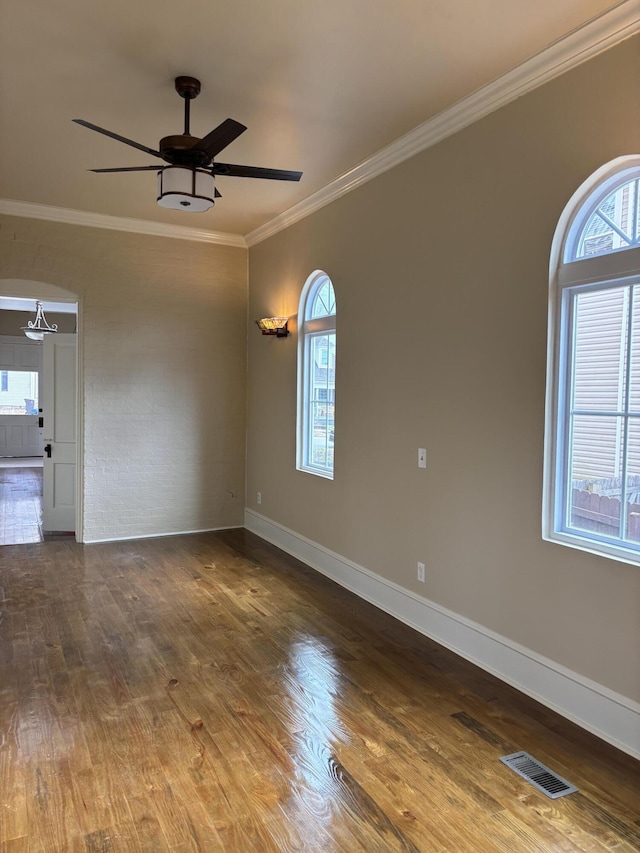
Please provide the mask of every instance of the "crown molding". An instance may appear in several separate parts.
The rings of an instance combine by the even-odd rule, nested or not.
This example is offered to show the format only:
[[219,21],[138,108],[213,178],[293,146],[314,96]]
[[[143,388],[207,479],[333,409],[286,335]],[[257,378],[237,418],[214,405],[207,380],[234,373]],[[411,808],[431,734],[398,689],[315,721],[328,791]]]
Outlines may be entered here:
[[61,223],[93,227],[161,237],[167,237],[219,245],[232,246],[246,248],[246,243],[243,237],[237,234],[210,231],[139,219],[113,216],[71,209],[25,202],[8,199],[0,199],[0,213],[13,216],[41,219]]
[[406,160],[443,140],[516,99],[640,32],[640,21],[637,0],[624,0],[618,5],[560,39],[507,73],[472,93],[346,172],[320,190],[245,236],[246,244],[250,247],[270,237]]

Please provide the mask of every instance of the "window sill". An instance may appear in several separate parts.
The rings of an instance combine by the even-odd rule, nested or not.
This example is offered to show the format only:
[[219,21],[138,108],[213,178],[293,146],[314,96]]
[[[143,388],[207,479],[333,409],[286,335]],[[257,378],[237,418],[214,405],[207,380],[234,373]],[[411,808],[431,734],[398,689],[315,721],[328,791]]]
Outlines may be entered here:
[[578,535],[566,532],[556,532],[542,534],[543,540],[562,545],[591,554],[635,566],[640,566],[640,553],[632,549],[584,538]]
[[328,471],[316,468],[303,466],[297,466],[297,470],[304,473],[307,473],[324,478],[324,479],[333,480],[334,476],[333,472]]

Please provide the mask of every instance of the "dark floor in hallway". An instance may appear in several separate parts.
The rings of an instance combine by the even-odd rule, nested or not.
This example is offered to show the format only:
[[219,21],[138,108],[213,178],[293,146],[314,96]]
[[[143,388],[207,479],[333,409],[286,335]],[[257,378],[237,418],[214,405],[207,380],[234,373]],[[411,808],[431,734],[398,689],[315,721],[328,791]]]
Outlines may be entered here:
[[35,543],[43,541],[42,522],[42,467],[0,467],[0,545]]

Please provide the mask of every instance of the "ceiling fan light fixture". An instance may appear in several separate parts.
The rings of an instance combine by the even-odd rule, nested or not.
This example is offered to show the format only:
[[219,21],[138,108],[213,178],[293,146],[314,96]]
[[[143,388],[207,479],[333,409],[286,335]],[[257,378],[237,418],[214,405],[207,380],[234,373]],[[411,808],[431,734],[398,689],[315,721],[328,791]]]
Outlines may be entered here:
[[196,168],[181,166],[168,166],[158,171],[158,192],[157,203],[161,206],[169,209],[193,212],[204,212],[210,209],[215,204],[215,188],[213,175],[206,171]]

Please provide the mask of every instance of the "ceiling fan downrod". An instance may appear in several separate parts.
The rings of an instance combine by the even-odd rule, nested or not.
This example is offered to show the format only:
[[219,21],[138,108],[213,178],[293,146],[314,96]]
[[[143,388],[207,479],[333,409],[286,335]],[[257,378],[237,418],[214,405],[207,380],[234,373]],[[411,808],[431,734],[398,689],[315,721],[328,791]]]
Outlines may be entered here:
[[184,135],[190,136],[190,101],[198,96],[201,90],[201,82],[195,78],[188,76],[179,76],[175,78],[175,88],[177,92],[185,101],[184,114]]

